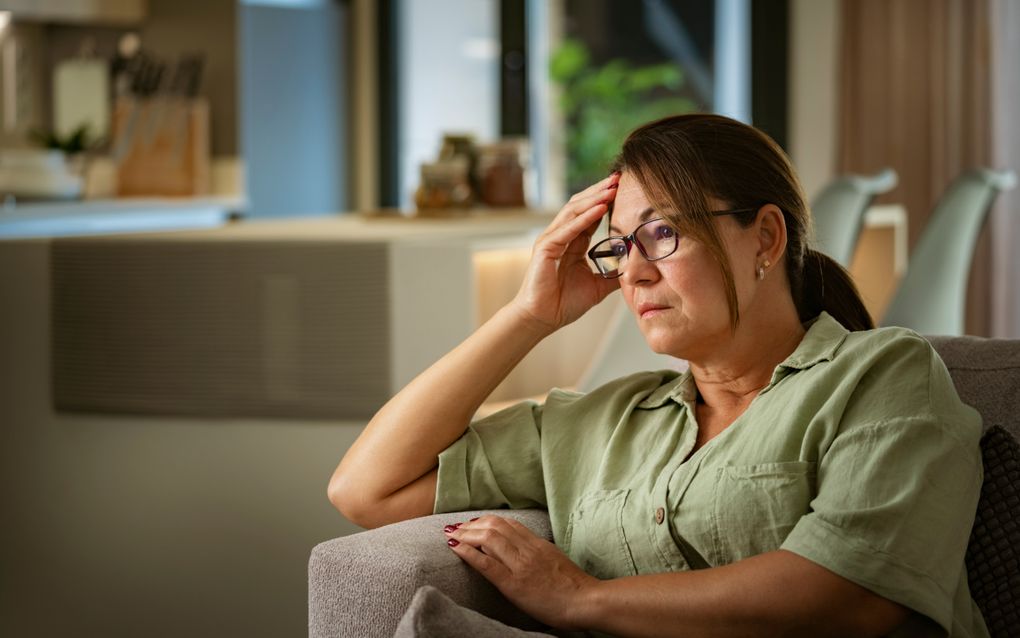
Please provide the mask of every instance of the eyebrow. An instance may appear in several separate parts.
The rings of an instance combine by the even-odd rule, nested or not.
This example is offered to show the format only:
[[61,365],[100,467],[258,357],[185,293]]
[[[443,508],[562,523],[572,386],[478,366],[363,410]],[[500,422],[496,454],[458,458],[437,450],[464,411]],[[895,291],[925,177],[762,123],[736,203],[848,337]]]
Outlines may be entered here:
[[[647,220],[655,210],[654,208],[650,207],[645,209],[639,213],[639,222],[643,222]],[[614,232],[621,235],[623,234],[622,230],[610,224],[609,229],[610,233]]]

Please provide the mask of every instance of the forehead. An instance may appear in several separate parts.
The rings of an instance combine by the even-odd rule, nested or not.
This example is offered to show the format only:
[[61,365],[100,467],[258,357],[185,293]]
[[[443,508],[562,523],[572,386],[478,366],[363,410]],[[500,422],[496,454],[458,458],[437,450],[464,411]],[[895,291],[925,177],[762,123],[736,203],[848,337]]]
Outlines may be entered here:
[[[640,184],[629,172],[625,171],[620,177],[619,184],[615,198],[610,223],[610,230],[621,234],[628,233],[643,221],[661,216],[675,217],[672,215],[666,215],[667,211],[656,211],[652,206]],[[708,206],[707,210],[722,210],[730,207],[726,201],[708,193],[705,202],[696,205],[700,210],[702,206]],[[675,214],[682,215],[684,210],[675,210]]]
[[627,171],[620,176],[619,185],[614,200],[611,222],[611,227],[619,230],[630,229],[640,223],[642,215],[651,206],[643,190],[637,180],[632,177]]

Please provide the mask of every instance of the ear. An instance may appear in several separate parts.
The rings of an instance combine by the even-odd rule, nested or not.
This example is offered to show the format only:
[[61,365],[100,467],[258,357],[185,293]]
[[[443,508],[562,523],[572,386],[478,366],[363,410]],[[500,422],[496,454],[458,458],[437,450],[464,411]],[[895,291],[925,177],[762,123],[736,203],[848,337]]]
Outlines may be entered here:
[[773,204],[766,204],[759,210],[755,225],[757,233],[758,247],[758,253],[756,257],[756,264],[763,264],[767,261],[771,265],[765,268],[770,269],[781,263],[787,244],[787,230],[784,216],[779,207]]

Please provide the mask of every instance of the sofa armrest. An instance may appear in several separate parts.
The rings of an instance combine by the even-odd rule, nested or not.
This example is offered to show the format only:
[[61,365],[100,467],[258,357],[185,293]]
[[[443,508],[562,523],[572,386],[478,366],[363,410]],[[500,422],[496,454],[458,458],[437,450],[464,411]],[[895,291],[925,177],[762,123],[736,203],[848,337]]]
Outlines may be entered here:
[[540,536],[552,541],[548,515],[544,510],[496,510],[445,514],[422,517],[335,539],[317,545],[312,551],[309,564],[309,638],[366,637],[391,637],[417,589],[424,585],[432,585],[459,604],[511,625],[524,629],[541,629],[541,625],[510,604],[491,584],[448,549],[442,527],[488,513],[516,519]]

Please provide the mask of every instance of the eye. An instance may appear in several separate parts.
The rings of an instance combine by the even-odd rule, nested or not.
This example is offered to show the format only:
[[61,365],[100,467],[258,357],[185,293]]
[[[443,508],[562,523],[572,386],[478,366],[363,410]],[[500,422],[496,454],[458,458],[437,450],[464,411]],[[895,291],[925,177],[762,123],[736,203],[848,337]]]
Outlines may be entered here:
[[626,256],[628,252],[626,242],[620,241],[618,242],[613,242],[611,245],[611,250],[613,255],[618,258]]
[[653,232],[652,235],[655,240],[672,239],[675,235],[675,230],[664,222],[656,224],[653,228]]

